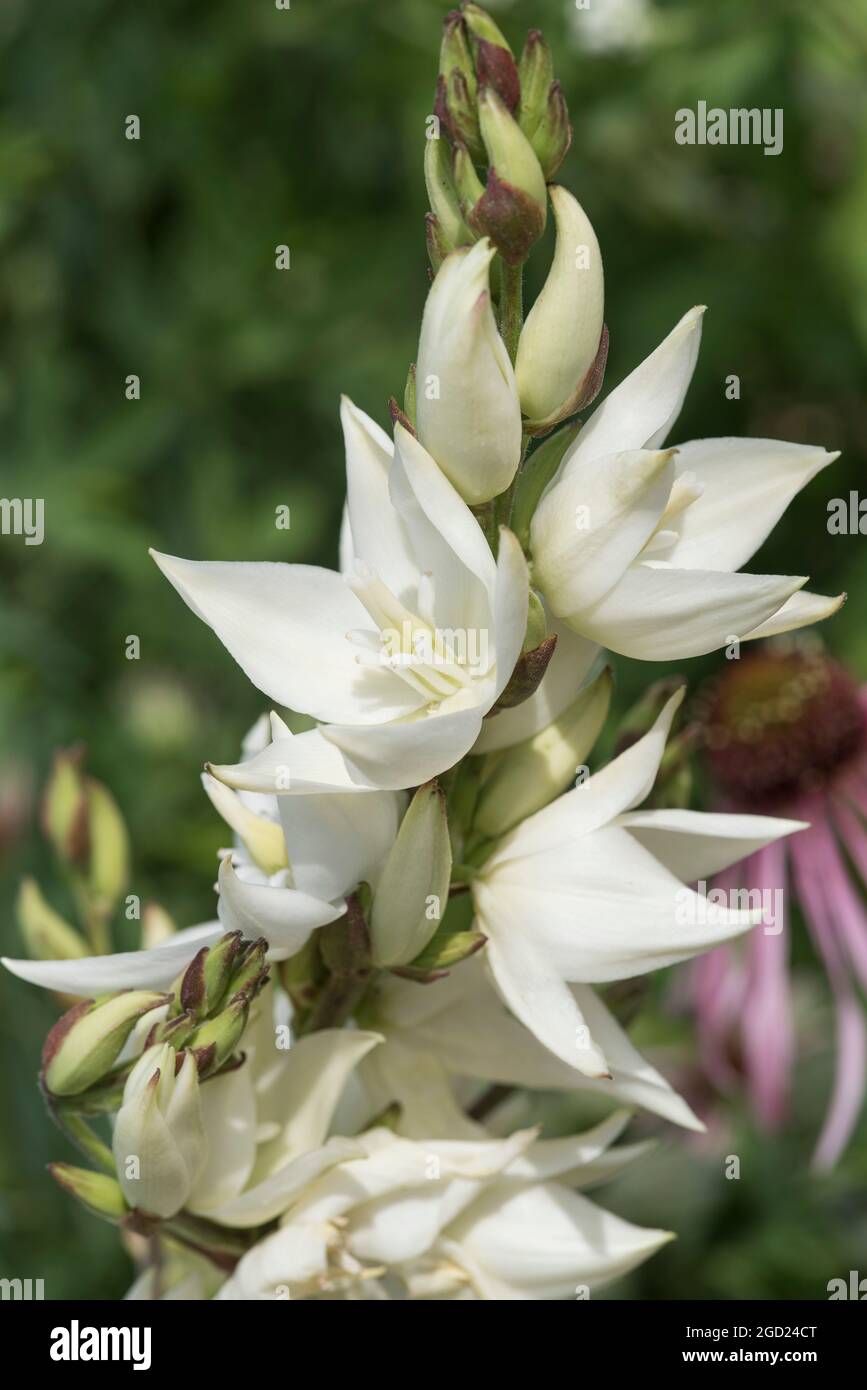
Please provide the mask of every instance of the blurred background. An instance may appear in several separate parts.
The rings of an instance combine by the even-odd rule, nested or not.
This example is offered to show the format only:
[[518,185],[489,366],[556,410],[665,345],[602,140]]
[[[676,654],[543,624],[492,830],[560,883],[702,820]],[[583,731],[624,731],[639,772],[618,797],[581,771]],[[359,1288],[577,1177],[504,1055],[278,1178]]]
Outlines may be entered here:
[[[3,496],[45,498],[45,543],[0,537],[0,944],[6,954],[24,954],[14,906],[22,875],[33,875],[57,911],[71,912],[65,884],[38,828],[38,806],[54,748],[84,744],[91,773],[110,787],[131,831],[130,892],[162,904],[182,927],[213,916],[214,854],[225,835],[197,780],[203,761],[235,762],[240,738],[265,704],[209,631],[190,614],[147,557],[148,545],[190,557],[334,563],[343,484],[337,405],[341,391],[385,424],[389,394],[401,394],[427,287],[422,156],[445,5],[437,0],[295,0],[287,11],[266,0],[155,0],[146,6],[84,0],[62,11],[6,0],[0,13],[3,80],[0,116],[0,395]],[[610,387],[639,362],[694,302],[709,305],[699,365],[674,439],[735,434],[770,436],[843,450],[843,459],[801,493],[751,569],[810,575],[818,592],[863,594],[867,560],[862,538],[827,534],[826,501],[860,485],[867,447],[864,353],[867,337],[866,0],[669,0],[517,0],[489,5],[517,52],[530,25],[545,31],[570,108],[576,137],[560,175],[591,215],[605,256]],[[680,1238],[612,1295],[660,1298],[823,1297],[827,1279],[866,1267],[867,1124],[830,1177],[806,1173],[833,1066],[827,991],[808,945],[796,941],[796,965],[809,1016],[792,1124],[782,1137],[759,1136],[736,1099],[726,1107],[720,1133],[696,1146],[665,1130],[658,1155],[612,1187],[605,1200],[624,1216],[676,1230]],[[45,1114],[35,1083],[40,1044],[57,1011],[51,996],[0,975],[0,1186],[1,1273],[45,1278],[47,1297],[118,1297],[132,1269],[113,1232],[57,1191],[43,1170],[49,1159],[74,1157]],[[674,144],[674,111],[697,104],[784,108],[784,152]],[[674,1079],[690,1058],[690,1024],[655,1008],[639,1020],[636,1035]],[[867,630],[857,596],[823,632],[830,650],[867,679]],[[666,667],[617,662],[619,713]],[[528,275],[531,295],[547,270],[550,240],[536,248]],[[679,667],[697,687],[720,662],[709,657]],[[136,946],[138,925],[116,914],[115,944]],[[741,1180],[724,1180],[723,1153],[741,1156]],[[277,246],[290,247],[291,270],[274,269]],[[274,526],[277,507],[290,507],[291,530]],[[140,118],[140,140],[125,139],[127,116]],[[125,398],[129,375],[140,376],[140,400]],[[725,398],[729,375],[740,377],[740,399]],[[140,638],[140,659],[126,659],[128,636]]]

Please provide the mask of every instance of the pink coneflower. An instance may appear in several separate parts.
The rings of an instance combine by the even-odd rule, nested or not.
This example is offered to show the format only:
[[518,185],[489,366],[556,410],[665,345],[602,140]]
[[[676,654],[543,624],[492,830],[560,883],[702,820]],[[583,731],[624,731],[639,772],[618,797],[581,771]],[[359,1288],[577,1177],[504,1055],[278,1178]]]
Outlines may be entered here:
[[[867,880],[867,687],[859,688],[847,672],[820,649],[787,643],[753,651],[731,664],[706,693],[701,714],[706,765],[726,808],[777,815],[808,822],[809,828],[758,852],[714,880],[722,889],[781,890],[784,905],[787,887],[796,897],[832,990],[836,1020],[836,1064],[833,1091],[813,1159],[816,1167],[831,1168],[847,1144],[862,1106],[867,1078],[867,1025],[858,987],[867,989],[867,914],[859,889]],[[778,1128],[786,1118],[795,1050],[789,971],[789,922],[786,910],[771,932],[757,927],[743,949],[723,947],[694,962],[692,981],[704,1069],[718,1087],[727,1090],[743,1075],[754,1114],[766,1129]]]

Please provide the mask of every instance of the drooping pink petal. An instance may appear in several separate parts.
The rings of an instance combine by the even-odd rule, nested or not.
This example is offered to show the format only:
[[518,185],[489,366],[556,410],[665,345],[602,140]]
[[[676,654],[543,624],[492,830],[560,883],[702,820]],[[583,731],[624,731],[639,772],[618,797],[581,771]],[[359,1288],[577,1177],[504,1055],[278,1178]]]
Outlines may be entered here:
[[780,841],[759,850],[743,867],[749,871],[749,887],[772,895],[776,916],[772,924],[756,927],[749,937],[747,984],[742,1023],[744,1062],[752,1108],[762,1126],[769,1131],[779,1128],[786,1116],[795,1046],[788,968],[789,938],[787,916],[784,905],[776,913],[776,903],[785,903],[786,853],[784,842]]
[[[825,1169],[833,1167],[849,1140],[862,1106],[867,1078],[867,1031],[860,1003],[853,991],[847,974],[845,957],[836,935],[830,902],[827,893],[827,865],[821,836],[817,837],[812,828],[794,837],[791,846],[794,880],[815,945],[826,967],[835,1002],[837,1055],[832,1096],[813,1158],[814,1167]],[[803,819],[822,820],[824,809],[821,798],[808,798],[800,809]]]

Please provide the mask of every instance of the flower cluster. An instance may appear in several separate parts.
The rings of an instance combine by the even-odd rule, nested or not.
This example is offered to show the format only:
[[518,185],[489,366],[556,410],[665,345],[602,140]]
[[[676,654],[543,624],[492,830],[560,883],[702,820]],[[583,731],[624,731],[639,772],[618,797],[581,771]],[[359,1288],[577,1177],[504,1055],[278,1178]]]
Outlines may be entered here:
[[[626,1272],[669,1237],[622,1222],[577,1193],[641,1155],[644,1144],[610,1147],[638,1107],[685,1127],[700,1127],[688,1106],[629,1042],[604,988],[691,957],[745,932],[761,919],[753,910],[683,913],[688,887],[801,828],[800,822],[746,814],[701,814],[651,799],[683,690],[647,702],[624,750],[591,773],[587,761],[607,718],[612,684],[602,648],[644,661],[687,657],[816,621],[841,602],[803,592],[804,578],[740,572],[794,495],[832,457],[821,449],[757,439],[667,444],[697,359],[702,311],[694,308],[582,425],[575,417],[601,389],[607,353],[601,251],[587,215],[567,188],[549,183],[570,145],[569,119],[542,35],[532,30],[519,62],[487,13],[468,3],[447,17],[425,169],[429,194],[428,241],[434,273],[403,405],[392,402],[392,435],[347,399],[341,406],[348,486],[338,568],[154,558],[196,616],[210,626],[256,687],[283,709],[250,730],[237,765],[208,765],[204,788],[233,835],[219,866],[218,919],[130,953],[6,963],[22,978],[79,999],[47,1040],[41,1084],[55,1116],[98,1165],[96,1171],[55,1164],[55,1176],[91,1208],[162,1253],[134,1285],[136,1297],[518,1299],[572,1298]],[[590,1092],[620,1107],[591,1132],[554,1140],[510,1127],[500,1087]],[[550,201],[557,244],[544,288],[522,321],[521,268],[544,227]],[[90,1121],[114,1116],[110,1149]]]

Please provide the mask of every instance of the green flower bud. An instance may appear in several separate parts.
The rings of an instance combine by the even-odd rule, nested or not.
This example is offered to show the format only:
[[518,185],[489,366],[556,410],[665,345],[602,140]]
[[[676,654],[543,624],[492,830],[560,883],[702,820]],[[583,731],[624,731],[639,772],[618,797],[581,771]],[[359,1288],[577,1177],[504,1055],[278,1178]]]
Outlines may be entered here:
[[87,948],[78,934],[45,900],[37,883],[31,878],[25,878],[20,885],[16,905],[16,914],[28,954],[33,958],[41,960],[58,960],[82,958],[88,954]]
[[465,145],[458,143],[455,147],[453,157],[453,178],[460,209],[466,215],[470,215],[485,193],[485,188],[478,176],[473,162]]
[[610,669],[605,669],[554,722],[524,742],[487,756],[482,769],[482,787],[474,819],[474,830],[489,838],[501,835],[551,802],[574,782],[577,769],[583,764],[604,724],[611,698],[612,680]]
[[199,1026],[189,1037],[187,1044],[195,1059],[199,1074],[203,1078],[212,1075],[228,1060],[243,1036],[249,1016],[250,1001],[248,996],[240,994],[232,999],[225,1009]]
[[553,65],[550,50],[541,32],[537,29],[530,29],[518,64],[521,96],[517,114],[519,125],[526,136],[531,140],[546,111],[550,86],[554,79]]
[[430,205],[437,222],[440,245],[445,247],[445,255],[459,246],[472,244],[474,238],[463,218],[453,172],[448,142],[442,139],[431,139],[426,141],[424,168],[425,179]]
[[113,1177],[65,1163],[56,1162],[48,1165],[48,1171],[57,1183],[84,1205],[90,1212],[107,1220],[113,1224],[118,1224],[129,1210],[118,1182]]
[[486,88],[480,95],[479,108],[481,129],[490,164],[485,192],[467,216],[470,226],[480,234],[489,235],[508,264],[516,265],[525,260],[531,247],[544,231],[547,213],[547,193],[542,169],[531,145],[504,103],[492,88]]
[[564,160],[572,141],[572,128],[569,118],[567,105],[559,83],[555,81],[550,88],[545,115],[533,135],[531,142],[542,167],[546,180],[550,180],[554,176]]
[[131,990],[78,1003],[57,1021],[46,1038],[42,1056],[42,1078],[47,1091],[56,1096],[78,1095],[100,1080],[112,1067],[137,1020],[150,1010],[166,1002],[167,996],[151,991]]
[[90,851],[88,886],[91,909],[99,915],[108,918],[126,887],[129,873],[129,842],[126,826],[114,799],[106,787],[89,777],[86,787]]
[[419,788],[412,800],[387,858],[374,896],[370,927],[374,963],[381,967],[407,965],[422,951],[437,929],[447,904],[452,862],[445,799],[437,783],[431,782]]
[[517,66],[509,46],[501,31],[489,14],[479,6],[471,3],[463,5],[461,13],[465,24],[471,36],[475,59],[475,70],[479,88],[486,87],[493,89],[510,112],[516,111],[520,97],[520,81]]
[[201,1019],[213,1011],[224,998],[242,943],[240,931],[227,934],[211,947],[202,947],[181,976],[179,1000],[181,1009]]
[[52,772],[44,796],[42,808],[42,821],[44,831],[62,861],[67,865],[82,868],[87,865],[89,858],[87,799],[84,780],[82,775],[83,749],[59,750],[54,755]]
[[243,993],[250,1001],[265,984],[268,977],[268,965],[266,960],[268,945],[266,938],[260,938],[254,942],[247,943],[243,952],[236,961],[226,994],[230,1001]]

